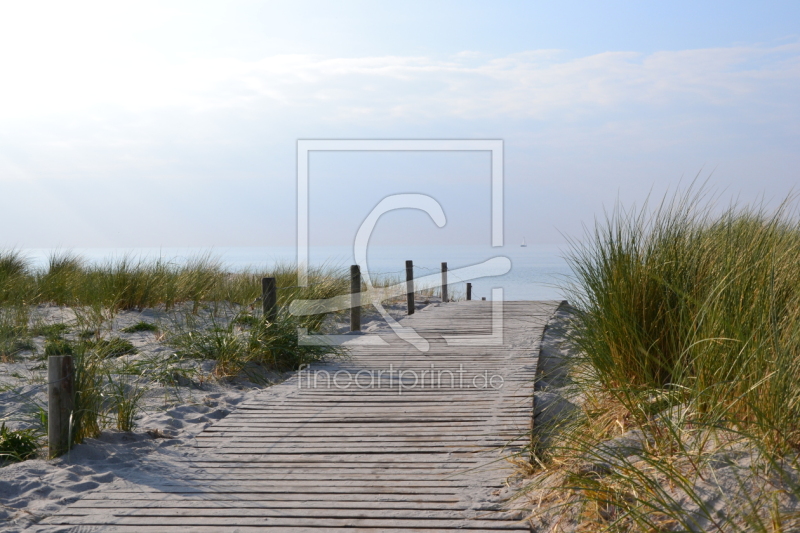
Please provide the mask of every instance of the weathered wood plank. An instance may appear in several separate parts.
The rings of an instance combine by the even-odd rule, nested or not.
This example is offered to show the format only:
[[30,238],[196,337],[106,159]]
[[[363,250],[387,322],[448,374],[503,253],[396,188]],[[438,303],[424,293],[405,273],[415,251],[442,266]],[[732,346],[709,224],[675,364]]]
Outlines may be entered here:
[[[406,531],[416,533],[442,533],[443,530],[439,528],[398,526],[394,527],[354,527],[348,526],[342,527],[290,526],[278,525],[242,526],[236,525],[232,526],[216,525],[211,526],[186,524],[165,530],[163,526],[138,525],[109,525],[103,522],[99,522],[86,527],[102,526],[102,529],[92,529],[74,530],[89,533],[95,531],[107,531],[111,533],[160,533],[173,530],[183,533],[262,533],[266,531],[278,531],[288,533],[319,533],[323,531],[331,533],[397,533],[397,531]],[[473,533],[492,533],[498,531],[531,531],[527,525],[520,525],[516,527],[508,526],[501,529],[494,528],[469,527],[469,524],[457,527],[458,531],[469,531]],[[45,526],[38,529],[42,533],[64,533],[65,529],[61,526]],[[72,533],[71,529],[66,531]]]
[[[509,529],[521,529],[518,517],[510,521],[500,519],[495,521],[484,519],[436,519],[430,518],[418,519],[412,518],[402,519],[396,518],[382,519],[353,517],[343,518],[317,518],[300,516],[282,517],[246,516],[230,517],[208,516],[182,516],[178,514],[172,516],[150,515],[145,509],[134,515],[113,517],[112,525],[160,526],[164,532],[168,528],[183,528],[187,526],[257,526],[282,527],[313,526],[318,528],[357,527],[396,529],[436,528],[440,529],[489,528],[500,530]],[[49,524],[80,525],[96,525],[99,517],[103,526],[107,523],[102,517],[58,515],[48,520]],[[524,531],[530,529],[526,525]]]

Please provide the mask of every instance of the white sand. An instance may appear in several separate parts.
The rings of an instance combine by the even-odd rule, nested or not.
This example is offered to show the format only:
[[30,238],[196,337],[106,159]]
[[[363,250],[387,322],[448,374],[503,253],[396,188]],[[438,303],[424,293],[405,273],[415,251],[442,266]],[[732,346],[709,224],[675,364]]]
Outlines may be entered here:
[[[139,429],[131,433],[105,429],[98,439],[88,439],[61,458],[48,461],[40,459],[24,461],[0,469],[0,531],[19,531],[58,511],[66,505],[75,501],[87,492],[117,481],[128,481],[146,483],[148,478],[163,477],[164,470],[175,466],[173,458],[181,455],[183,448],[192,445],[192,437],[214,422],[224,417],[243,400],[259,391],[227,391],[194,396],[194,402],[144,416],[139,422]],[[172,438],[153,438],[154,435],[172,436]]]

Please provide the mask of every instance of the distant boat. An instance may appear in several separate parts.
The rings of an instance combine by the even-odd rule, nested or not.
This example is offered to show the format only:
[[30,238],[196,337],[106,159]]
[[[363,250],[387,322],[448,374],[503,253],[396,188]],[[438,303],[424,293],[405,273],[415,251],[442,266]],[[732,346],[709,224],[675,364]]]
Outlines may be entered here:
[[522,242],[521,247],[527,247],[527,245],[526,245],[524,237],[523,238]]

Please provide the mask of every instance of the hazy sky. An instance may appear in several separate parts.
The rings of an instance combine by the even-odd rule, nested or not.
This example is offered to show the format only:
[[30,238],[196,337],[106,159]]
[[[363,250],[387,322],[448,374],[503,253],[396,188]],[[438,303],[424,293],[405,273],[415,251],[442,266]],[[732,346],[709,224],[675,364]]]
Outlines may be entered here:
[[[292,245],[295,233],[297,139],[503,139],[505,148],[505,232],[508,242],[563,242],[562,234],[576,235],[619,198],[626,205],[690,182],[698,173],[717,189],[748,202],[760,194],[782,199],[800,180],[800,2],[568,2],[197,2],[1,2],[0,16],[0,247]],[[348,244],[367,213],[388,193],[418,192],[432,195],[443,205],[449,224],[439,231],[421,212],[387,214],[375,233],[376,243],[486,243],[489,239],[489,156],[479,153],[313,153],[310,162],[311,244]]]

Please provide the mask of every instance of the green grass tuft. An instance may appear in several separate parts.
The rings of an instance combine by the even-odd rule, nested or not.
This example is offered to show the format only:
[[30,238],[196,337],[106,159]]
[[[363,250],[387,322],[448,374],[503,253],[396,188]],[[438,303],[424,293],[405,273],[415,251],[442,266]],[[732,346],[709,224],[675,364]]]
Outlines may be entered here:
[[160,328],[156,325],[151,323],[141,321],[137,323],[122,330],[125,333],[150,332],[158,332]]
[[10,463],[23,461],[35,456],[39,447],[37,435],[33,429],[23,430],[10,430],[3,422],[0,426],[0,466]]
[[296,369],[305,364],[320,360],[327,354],[335,356],[344,353],[341,349],[330,345],[310,346],[299,345],[297,335],[297,327],[304,327],[313,332],[319,325],[320,317],[294,317],[284,310],[278,313],[277,321],[270,323],[246,313],[236,315],[227,323],[212,316],[212,323],[205,327],[200,327],[193,321],[180,325],[172,332],[169,341],[176,349],[181,357],[212,360],[218,362],[214,372],[219,376],[229,376],[238,374],[251,363],[270,370],[280,371]]
[[99,356],[103,358],[114,357],[137,353],[137,350],[130,341],[117,337],[109,339],[88,340],[84,341],[84,345]]
[[29,269],[29,261],[17,250],[11,250],[9,251],[0,251],[0,279],[6,279],[20,276],[26,274]]
[[59,338],[55,338],[46,340],[45,349],[45,356],[74,355],[76,350],[74,344],[67,340]]
[[31,330],[31,335],[36,336],[43,336],[47,338],[58,338],[70,331],[70,327],[66,324],[62,323],[55,323],[53,324],[40,325],[35,327]]
[[113,414],[117,430],[131,432],[136,426],[135,418],[140,409],[140,402],[147,390],[142,384],[140,377],[134,377],[137,369],[125,365],[121,372],[114,374],[107,371],[107,391],[108,408]]
[[79,444],[86,438],[94,438],[100,434],[102,424],[105,380],[108,370],[103,358],[89,350],[78,348],[73,356],[74,380],[74,407],[71,432],[73,444]]
[[249,314],[241,314],[236,316],[232,322],[233,324],[242,326],[247,327],[252,327],[258,325],[261,320],[260,318]]

